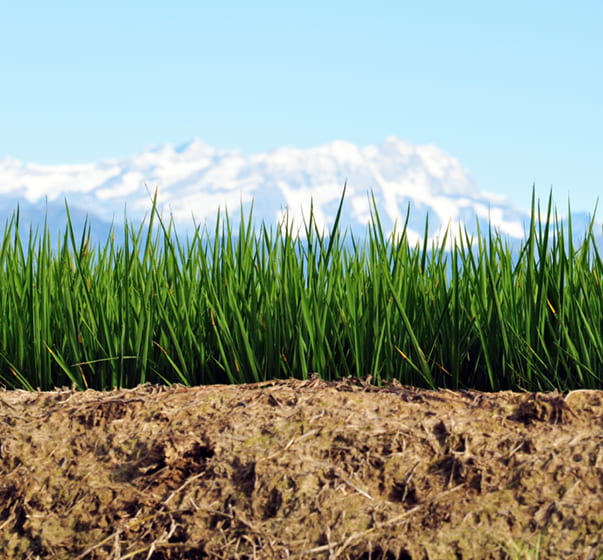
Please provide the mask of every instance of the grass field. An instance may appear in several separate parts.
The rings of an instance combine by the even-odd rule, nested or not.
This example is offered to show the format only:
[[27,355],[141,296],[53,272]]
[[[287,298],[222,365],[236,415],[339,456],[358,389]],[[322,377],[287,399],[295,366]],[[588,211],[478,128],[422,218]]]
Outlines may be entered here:
[[286,221],[277,227],[254,223],[252,213],[234,229],[225,214],[212,232],[201,227],[184,239],[177,236],[173,222],[163,221],[155,209],[141,227],[126,224],[122,243],[110,239],[93,246],[88,227],[77,239],[70,218],[58,240],[52,237],[47,226],[23,235],[17,212],[6,225],[0,246],[0,383],[8,388],[47,389],[63,386],[86,388],[132,387],[147,382],[197,384],[254,382],[272,378],[303,377],[318,371],[324,379],[372,376],[373,382],[396,379],[404,384],[427,387],[543,390],[603,387],[603,262],[595,240],[594,221],[578,242],[570,224],[561,225],[549,199],[542,222],[540,204],[533,200],[532,218],[519,251],[512,250],[503,236],[491,229],[472,237],[466,231],[452,232],[432,245],[426,223],[423,243],[410,247],[403,224],[394,236],[385,236],[376,210],[366,239],[354,239],[339,226],[345,191],[331,233],[321,234],[311,214],[299,236],[293,224]]

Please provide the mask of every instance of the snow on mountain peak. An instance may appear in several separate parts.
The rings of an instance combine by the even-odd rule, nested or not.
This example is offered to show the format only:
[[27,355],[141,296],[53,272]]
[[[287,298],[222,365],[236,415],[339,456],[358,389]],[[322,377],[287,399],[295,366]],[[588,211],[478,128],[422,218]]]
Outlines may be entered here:
[[84,209],[100,219],[110,221],[123,215],[124,203],[131,221],[141,220],[150,208],[150,194],[157,186],[160,205],[174,217],[178,228],[186,230],[195,218],[196,223],[212,223],[219,208],[227,208],[234,220],[242,208],[246,213],[253,200],[255,221],[276,225],[286,211],[297,224],[308,218],[311,199],[318,226],[327,230],[332,223],[344,184],[348,185],[342,224],[360,236],[370,219],[370,192],[374,196],[382,223],[387,231],[404,222],[409,202],[411,206],[410,229],[421,236],[426,213],[430,214],[434,234],[451,224],[464,223],[473,226],[476,218],[483,219],[483,208],[496,209],[490,213],[495,227],[499,224],[511,235],[517,234],[525,215],[514,208],[508,200],[494,198],[480,192],[467,170],[453,157],[436,146],[417,146],[390,135],[381,144],[360,147],[340,139],[312,149],[284,147],[268,152],[250,155],[238,151],[218,150],[195,138],[177,147],[167,144],[149,148],[133,156],[79,165],[41,165],[5,158],[0,163],[0,200],[6,209],[8,203],[26,200],[35,204],[47,196],[50,201],[67,199],[70,206]]

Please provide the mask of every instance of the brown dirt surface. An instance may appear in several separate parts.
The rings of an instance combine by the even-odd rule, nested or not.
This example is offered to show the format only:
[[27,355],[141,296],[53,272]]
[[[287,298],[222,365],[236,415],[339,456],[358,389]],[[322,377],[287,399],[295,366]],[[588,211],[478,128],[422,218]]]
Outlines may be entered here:
[[568,394],[488,393],[473,391],[422,390],[393,383],[378,388],[361,379],[328,382],[315,378],[307,381],[289,380],[237,386],[169,387],[147,386],[107,392],[61,390],[50,392],[0,391],[0,558],[26,559],[323,559],[576,558],[598,560],[603,553],[603,391],[575,391]]

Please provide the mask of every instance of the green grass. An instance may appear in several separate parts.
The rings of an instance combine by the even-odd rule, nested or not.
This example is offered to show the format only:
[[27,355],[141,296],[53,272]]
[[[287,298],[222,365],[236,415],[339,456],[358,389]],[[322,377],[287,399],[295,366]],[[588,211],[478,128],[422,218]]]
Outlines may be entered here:
[[[535,544],[531,547],[526,542],[510,540],[509,544],[500,544],[502,550],[510,560],[539,560],[546,553],[543,553],[543,533],[538,533]],[[598,553],[594,551],[587,557],[593,560],[603,560],[603,553]]]
[[10,388],[45,389],[68,385],[84,388],[128,387],[147,382],[197,384],[252,382],[277,377],[304,377],[315,371],[325,378],[371,375],[376,382],[394,379],[416,386],[459,388],[549,390],[603,387],[603,266],[592,223],[580,242],[573,242],[573,232],[562,227],[549,200],[542,224],[539,205],[533,200],[532,219],[519,253],[512,251],[503,237],[491,229],[472,238],[462,229],[431,245],[426,224],[424,241],[416,247],[408,244],[405,225],[392,237],[385,236],[375,209],[366,240],[354,239],[339,227],[344,194],[330,235],[321,234],[311,214],[301,237],[288,220],[276,227],[254,224],[252,213],[233,229],[227,215],[218,216],[217,227],[209,231],[201,227],[184,239],[177,237],[173,223],[161,220],[155,209],[142,227],[125,226],[123,243],[111,239],[93,247],[88,226],[77,239],[70,218],[58,239],[52,239],[47,226],[22,236],[18,213],[6,224],[0,248],[0,384]]

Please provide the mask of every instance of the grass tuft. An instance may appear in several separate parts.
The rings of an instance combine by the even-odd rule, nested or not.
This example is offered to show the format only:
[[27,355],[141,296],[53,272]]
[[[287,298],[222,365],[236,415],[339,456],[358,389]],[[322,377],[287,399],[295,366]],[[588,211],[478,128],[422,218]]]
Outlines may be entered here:
[[299,237],[287,217],[278,228],[254,225],[251,212],[234,230],[227,214],[219,215],[215,231],[199,227],[186,240],[176,236],[174,222],[162,220],[154,205],[148,221],[137,227],[126,222],[122,244],[109,237],[105,243],[93,247],[87,223],[80,238],[75,235],[68,208],[66,229],[53,247],[48,225],[21,236],[18,210],[6,224],[0,246],[0,383],[9,388],[46,389],[68,385],[84,388],[130,387],[146,382],[196,384],[255,382],[270,378],[303,377],[318,371],[325,379],[369,375],[377,382],[394,379],[415,386],[483,389],[565,390],[603,387],[603,262],[594,236],[594,219],[579,244],[574,243],[570,220],[567,228],[559,221],[550,198],[544,214],[533,197],[531,221],[519,252],[512,251],[504,238],[491,229],[472,238],[466,231],[448,232],[438,243],[430,244],[426,221],[423,242],[413,247],[408,243],[407,219],[400,231],[386,237],[373,200],[373,219],[365,240],[355,239],[340,227],[345,188],[331,232],[322,234],[312,212],[304,224],[304,236]]

